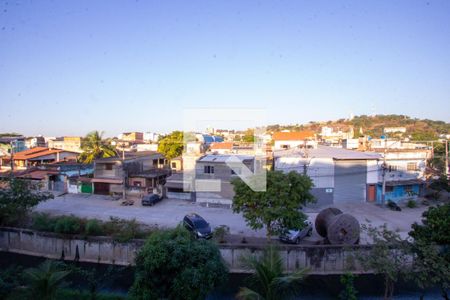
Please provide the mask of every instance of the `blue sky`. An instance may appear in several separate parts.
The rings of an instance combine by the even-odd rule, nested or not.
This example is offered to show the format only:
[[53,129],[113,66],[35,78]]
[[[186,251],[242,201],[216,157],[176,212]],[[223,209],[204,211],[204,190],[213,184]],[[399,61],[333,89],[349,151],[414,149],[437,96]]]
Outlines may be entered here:
[[0,1],[0,132],[17,131],[27,135],[82,135],[93,129],[104,130],[108,136],[131,130],[166,132],[182,127],[183,108],[247,108],[267,110],[267,124],[305,123],[314,120],[325,120],[346,117],[350,114],[394,113],[450,121],[450,1],[179,1],[40,1]]

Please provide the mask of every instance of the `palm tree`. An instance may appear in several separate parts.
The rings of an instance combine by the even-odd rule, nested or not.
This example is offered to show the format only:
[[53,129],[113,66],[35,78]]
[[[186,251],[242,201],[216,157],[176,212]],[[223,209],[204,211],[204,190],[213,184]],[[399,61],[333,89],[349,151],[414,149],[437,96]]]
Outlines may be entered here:
[[306,276],[307,269],[296,270],[298,271],[288,274],[283,274],[283,261],[277,249],[273,245],[269,245],[263,252],[261,256],[259,257],[253,255],[242,257],[242,263],[243,267],[254,272],[249,278],[249,284],[251,288],[247,287],[241,287],[236,297],[239,299],[248,300],[262,300],[285,299],[297,294],[299,289],[299,284]]
[[102,138],[103,132],[96,131],[92,131],[86,135],[82,142],[81,146],[82,152],[79,157],[79,161],[85,163],[92,163],[95,159],[100,158],[116,156],[117,154],[114,148],[107,141]]
[[67,277],[70,273],[70,271],[64,270],[63,271],[61,263],[51,260],[47,260],[35,268],[25,270],[25,273],[31,283],[31,290],[32,294],[35,299],[51,300],[56,298],[56,293],[58,289],[63,285],[65,277]]

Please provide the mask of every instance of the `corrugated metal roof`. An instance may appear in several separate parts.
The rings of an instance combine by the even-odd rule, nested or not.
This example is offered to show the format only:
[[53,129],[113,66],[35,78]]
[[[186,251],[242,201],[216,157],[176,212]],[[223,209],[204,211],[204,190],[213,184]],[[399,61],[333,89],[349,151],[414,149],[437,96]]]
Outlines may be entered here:
[[243,155],[206,155],[197,160],[200,162],[209,162],[220,163],[224,163],[231,157],[235,157],[240,159],[241,161],[246,160],[253,160],[254,158],[253,156]]
[[276,151],[274,153],[274,157],[297,157],[324,158],[332,158],[338,160],[353,160],[351,159],[360,160],[375,160],[383,158],[380,154],[371,152],[363,152],[332,147],[320,145],[316,148],[310,149],[296,149]]

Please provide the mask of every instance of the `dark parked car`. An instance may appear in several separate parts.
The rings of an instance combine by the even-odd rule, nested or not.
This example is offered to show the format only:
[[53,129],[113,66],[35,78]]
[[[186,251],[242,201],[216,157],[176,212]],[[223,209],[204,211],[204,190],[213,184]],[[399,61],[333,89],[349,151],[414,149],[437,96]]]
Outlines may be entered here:
[[291,229],[285,232],[284,234],[280,235],[280,241],[284,242],[285,243],[294,243],[298,244],[301,240],[307,236],[311,236],[312,234],[313,229],[312,224],[309,220],[305,220],[305,224],[304,228],[300,230],[296,229]]
[[200,216],[197,214],[193,213],[185,216],[183,220],[183,224],[186,228],[186,229],[190,231],[198,238],[208,239],[212,237],[212,233],[210,225]]
[[152,206],[158,202],[162,200],[162,199],[163,198],[156,194],[147,194],[149,195],[145,195],[142,199],[141,202],[143,206],[148,206],[146,205]]

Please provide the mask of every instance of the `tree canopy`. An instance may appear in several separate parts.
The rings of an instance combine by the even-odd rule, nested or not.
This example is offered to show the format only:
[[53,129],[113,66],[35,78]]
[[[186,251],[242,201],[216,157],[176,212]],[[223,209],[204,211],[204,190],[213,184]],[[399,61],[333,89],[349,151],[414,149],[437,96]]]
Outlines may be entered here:
[[159,152],[163,154],[164,154],[167,159],[171,159],[181,155],[183,151],[184,139],[184,133],[180,131],[175,131],[163,137],[163,138],[159,140],[158,151]]
[[450,287],[450,203],[435,207],[430,207],[423,215],[422,224],[413,223],[412,230],[409,234],[415,239],[412,246],[415,257],[413,265],[413,278],[419,286],[423,288],[435,285],[440,286],[443,295],[447,296],[447,291]]
[[65,270],[65,266],[59,262],[50,260],[46,260],[36,268],[31,268],[24,271],[31,285],[32,296],[36,299],[51,300],[56,299],[56,294],[59,288],[64,285],[64,281],[66,277],[70,274],[70,270]]
[[314,184],[309,177],[293,171],[286,174],[280,171],[267,171],[266,191],[262,192],[255,192],[244,182],[239,178],[234,179],[232,183],[234,187],[235,195],[233,201],[233,211],[237,213],[242,213],[248,226],[254,230],[266,228],[268,240],[273,234],[280,234],[287,229],[297,228],[300,229],[304,227],[305,214],[300,210],[308,203],[316,201],[310,191]]
[[40,202],[54,197],[52,194],[35,191],[31,189],[31,185],[29,181],[12,177],[2,182],[3,186],[0,190],[0,225],[12,225],[24,219],[24,218],[30,210]]
[[103,132],[93,131],[89,133],[83,139],[81,145],[82,152],[79,157],[79,161],[83,163],[92,163],[95,159],[116,156],[117,154],[114,147],[110,145],[110,144],[107,140],[103,139]]
[[361,248],[361,252],[357,252],[357,258],[365,270],[370,270],[377,274],[384,276],[384,299],[391,299],[394,293],[395,284],[397,283],[400,278],[410,274],[411,270],[409,266],[410,254],[410,245],[407,240],[402,239],[398,233],[388,229],[386,224],[378,227],[375,227],[370,224],[368,225],[365,224],[361,225],[362,229],[367,235],[370,240],[372,240],[371,247],[367,249]]
[[136,264],[135,279],[130,292],[131,299],[204,299],[213,288],[223,283],[226,278],[228,271],[222,260],[221,255],[216,245],[209,241],[194,239],[188,231],[180,226],[175,229],[157,231],[150,236],[136,258]]
[[450,245],[450,203],[434,207],[430,207],[428,210],[423,213],[422,217],[422,224],[414,223],[412,226],[412,230],[409,234],[416,240],[424,241],[430,243],[435,243],[441,245]]

